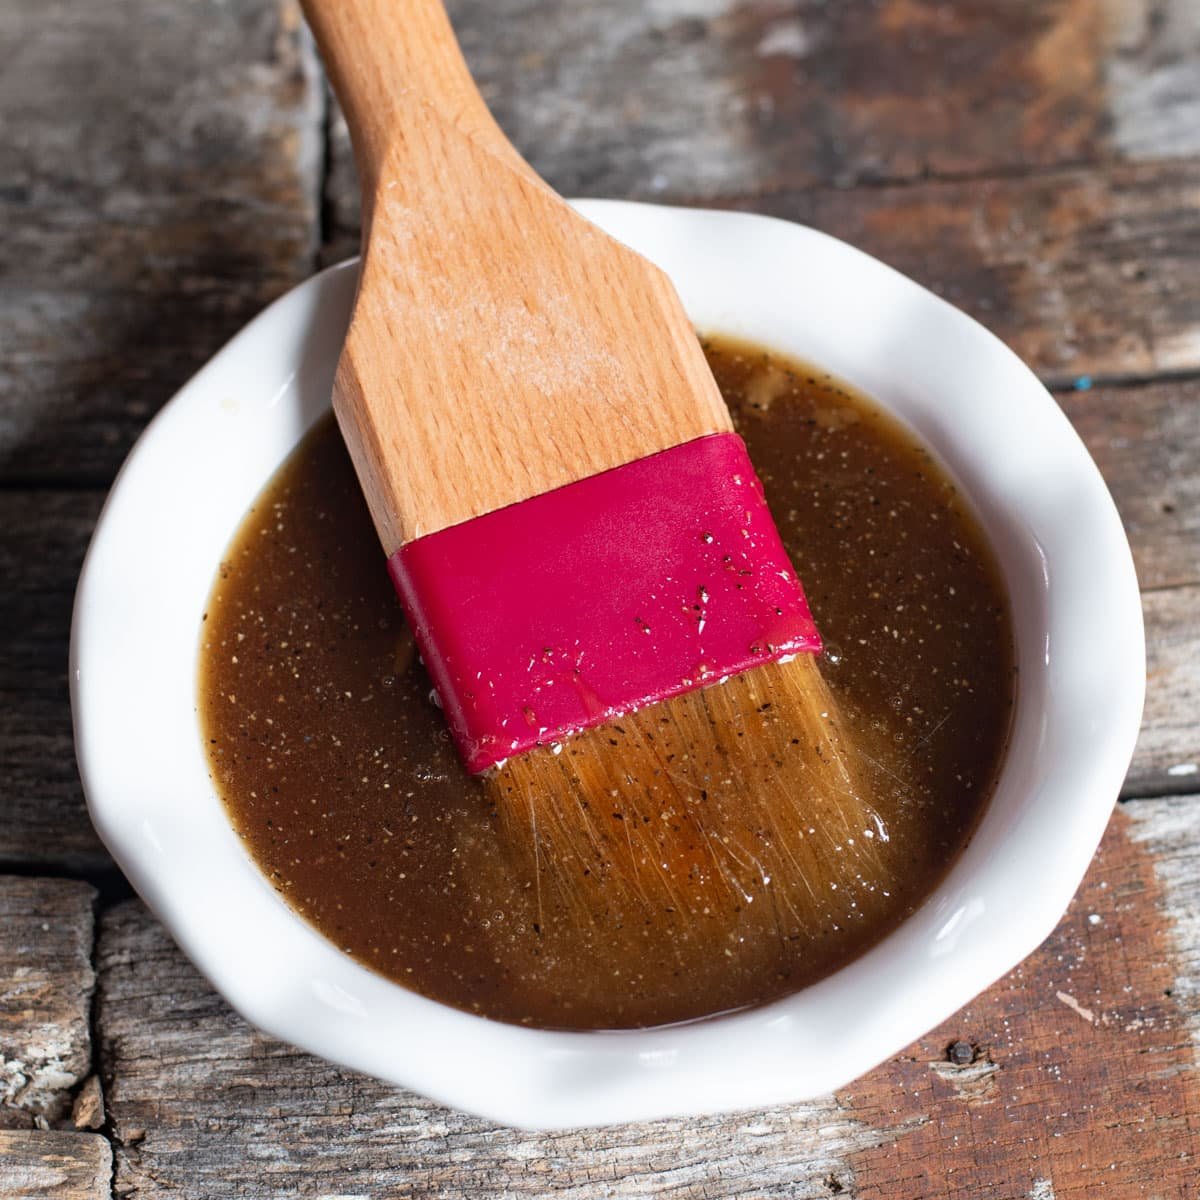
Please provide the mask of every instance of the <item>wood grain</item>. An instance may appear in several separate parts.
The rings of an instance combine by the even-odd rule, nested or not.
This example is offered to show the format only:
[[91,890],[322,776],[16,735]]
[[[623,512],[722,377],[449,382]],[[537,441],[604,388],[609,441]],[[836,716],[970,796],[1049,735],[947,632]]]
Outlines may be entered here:
[[68,639],[75,582],[103,496],[93,492],[0,491],[0,573],[7,583],[0,591],[0,798],[0,863],[51,864],[60,869],[101,869],[111,864],[86,815],[75,765],[67,676]]
[[[1134,802],[1118,813],[1068,915],[1038,953],[942,1027],[885,1067],[839,1094],[842,1102],[860,1121],[904,1125],[902,1137],[882,1140],[853,1160],[854,1200],[889,1200],[896,1196],[936,1196],[941,1200],[969,1200],[993,1196],[1091,1200],[1099,1195],[1129,1200],[1192,1200],[1200,1168],[1200,1077],[1194,1049],[1200,1014],[1194,982],[1195,951],[1185,943],[1193,928],[1198,843],[1194,827],[1181,837],[1191,799]],[[957,1066],[950,1048],[966,1043],[970,1061]]]
[[[1013,5],[994,0],[839,0],[835,5],[803,0],[606,0],[603,5],[584,0],[450,0],[449,9],[473,72],[501,124],[539,173],[564,194],[700,201],[788,188],[1021,172],[1088,161],[1152,160],[1200,151],[1200,23],[1193,0],[1035,0]],[[326,197],[332,226],[343,231],[356,225],[357,198],[347,153],[336,138]]]
[[1184,852],[1175,848],[1187,846],[1193,837],[1187,832],[1195,826],[1195,810],[1189,797],[1184,796],[1156,805],[1131,804],[1127,807],[1131,818],[1130,836],[1154,858],[1156,881],[1167,896],[1181,898],[1184,902],[1173,905],[1170,922],[1166,926],[1169,953],[1177,967],[1177,978],[1171,989],[1172,995],[1193,1012],[1200,1011],[1200,905],[1195,901],[1200,895],[1200,855]]
[[1060,403],[1100,467],[1122,517],[1132,547],[1141,587],[1148,590],[1200,582],[1200,413],[1200,378],[1121,387],[1091,387],[1059,394]]
[[[1151,375],[1158,371],[1200,371],[1200,275],[1193,266],[1200,249],[1200,167],[1194,164],[1169,164],[1118,175],[1078,171],[1047,179],[920,185],[906,188],[810,193],[741,201],[743,206],[806,221],[876,253],[971,312],[1006,340],[1052,383],[1071,384],[1075,379]],[[47,450],[55,437],[54,470],[69,478],[108,478],[153,407],[146,404],[134,411],[81,387],[51,404],[20,401],[19,414]],[[43,470],[32,448],[20,470]],[[1147,430],[1147,441],[1167,455],[1168,442]],[[154,405],[170,394],[165,384]]]
[[1200,610],[1200,587],[1188,586],[1147,593],[1143,597],[1147,642],[1147,684],[1146,705],[1134,763],[1126,783],[1127,793],[1145,795],[1159,790],[1192,791],[1200,759],[1200,729],[1195,718],[1200,709],[1200,639],[1196,638],[1197,614]]
[[99,1135],[50,1132],[34,1133],[0,1130],[0,1194],[7,1200],[111,1200],[112,1151],[108,1140]]
[[357,297],[334,385],[334,409],[387,557],[412,540],[733,425],[676,291],[663,272],[582,218],[519,161],[480,112],[438,0],[409,3],[401,20],[383,0],[305,1],[324,57],[344,103],[363,185],[366,234]]
[[[94,979],[91,962],[95,890],[85,883],[71,880],[0,876],[0,1043],[0,1126],[20,1127],[60,1120],[71,1110],[71,1093],[87,1074],[91,1060],[90,1009]],[[5,1177],[0,1164],[0,1185]]]
[[493,119],[468,70],[441,0],[408,0],[402,14],[386,0],[301,0],[301,9],[317,41],[333,90],[341,96],[347,127],[356,133],[359,162],[379,163],[387,143],[405,123],[404,111],[392,111],[392,101],[416,94],[426,103],[434,104],[445,119],[520,171],[529,170]]
[[827,188],[719,197],[717,205],[775,215],[821,229],[879,257],[970,313],[1005,340],[1047,381],[1062,385],[1082,376],[1118,378],[1200,370],[1200,276],[1193,267],[1200,250],[1200,163],[1189,160],[1148,165],[1063,170],[1036,175],[846,190]]
[[[1195,9],[1190,0],[1045,0],[1019,6],[849,1],[827,6],[730,0],[645,5],[633,0],[541,7],[541,0],[473,1],[452,6],[469,57],[504,124],[553,184],[569,193],[632,195],[740,205],[808,221],[879,254],[974,312],[1053,380],[1198,369],[1197,172],[1189,162],[1057,171],[1054,164],[1075,163],[1096,135],[1039,158],[994,123],[1015,120],[1001,65],[1026,53],[1003,46],[1059,45],[1043,73],[1060,98],[1042,105],[1036,144],[1069,136],[1064,109],[1097,110],[1096,127],[1112,125],[1111,103],[1140,106],[1105,159],[1178,157],[1198,130]],[[0,81],[6,171],[0,206],[8,230],[0,254],[0,473],[11,479],[107,482],[145,421],[182,381],[267,300],[308,273],[317,251],[323,94],[314,54],[297,38],[292,4],[192,5],[186,17],[154,23],[150,0],[102,0],[77,24],[60,1],[36,8],[0,6],[0,41],[16,48]],[[931,140],[926,80],[939,80],[938,123],[955,122],[951,145],[978,138],[971,174],[1002,169],[1005,178],[938,183],[919,170],[911,187],[828,188],[850,157],[842,134],[819,133],[827,168],[808,170],[794,140],[809,126],[785,103],[787,139],[760,148],[770,181],[725,146],[730,104],[709,94],[733,70],[733,100],[754,107],[748,69],[762,62],[777,89],[811,89],[813,111],[836,114],[862,94],[849,81],[874,89],[876,158],[891,160],[892,122]],[[357,247],[356,180],[344,123],[332,120],[324,214],[327,261]],[[56,109],[33,102],[42,78],[77,79],[69,137]],[[129,27],[157,31],[127,72],[120,57]],[[1105,103],[1070,99],[1073,71],[1112,93]],[[974,100],[957,104],[942,79],[948,56],[961,86],[976,88]],[[876,59],[882,47],[906,68],[920,46],[911,78],[886,73]],[[853,49],[856,67],[827,67],[818,89],[810,70]],[[970,55],[996,54],[996,72],[968,70]],[[1052,172],[1047,178],[1018,175],[1030,161]],[[888,89],[900,89],[912,103],[893,103]]]
[[234,1016],[187,964],[158,924],[134,901],[107,914],[100,946],[102,1050],[115,1148],[117,1194],[204,1200],[223,1191],[254,1197],[285,1195],[437,1195],[447,1200],[552,1195],[584,1200],[604,1196],[684,1194],[713,1180],[708,1196],[777,1195],[782,1180],[799,1200],[824,1196],[822,1177],[839,1170],[849,1148],[870,1136],[845,1120],[831,1100],[743,1120],[711,1118],[633,1126],[596,1133],[528,1134],[505,1129],[337,1069],[258,1034]]
[[[1044,1195],[1183,1198],[1194,1175],[1200,1087],[1191,1039],[1200,1027],[1200,998],[1188,974],[1194,957],[1179,959],[1171,922],[1189,919],[1200,842],[1194,823],[1181,816],[1190,799],[1138,801],[1116,817],[1086,884],[1052,939],[1023,965],[948,1023],[836,1097],[761,1112],[546,1135],[507,1131],[328,1066],[251,1031],[215,997],[138,903],[123,903],[106,917],[100,943],[102,1049],[116,1141],[118,1188],[153,1196],[207,1197],[219,1184],[244,1195],[381,1193],[457,1197],[524,1196],[846,1197],[861,1200],[898,1196],[959,1197]],[[947,1053],[963,1042],[970,1060],[956,1066]]]
[[1046,380],[1069,382],[1081,376],[1143,376],[1166,371],[1191,372],[1200,368],[1200,277],[1193,267],[1200,250],[1200,162],[1189,160],[1152,165],[1064,170],[1035,176],[856,190],[782,193],[739,201],[737,206],[793,219],[829,232],[883,259],[973,315],[1006,341]]
[[0,3],[0,43],[6,50],[0,80],[0,183],[0,346],[0,478],[107,482],[136,434],[164,400],[264,303],[310,273],[315,258],[322,143],[323,88],[293,0],[250,0],[232,6],[213,0],[164,7],[155,0],[50,0],[38,4]]

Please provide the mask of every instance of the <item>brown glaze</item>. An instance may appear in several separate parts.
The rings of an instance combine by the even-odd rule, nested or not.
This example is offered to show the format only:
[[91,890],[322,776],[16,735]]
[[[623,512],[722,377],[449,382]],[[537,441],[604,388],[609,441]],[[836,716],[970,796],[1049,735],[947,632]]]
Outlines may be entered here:
[[[556,921],[528,852],[513,852],[510,827],[458,763],[394,598],[371,522],[335,427],[323,421],[267,486],[237,534],[214,586],[201,643],[200,710],[214,778],[247,849],[290,905],[354,958],[425,995],[499,1019],[551,1027],[622,1027],[688,1019],[773,998],[805,986],[859,953],[915,908],[962,849],[991,791],[1007,735],[1015,687],[1010,624],[1000,576],[982,534],[939,467],[905,430],[867,401],[824,375],[735,343],[717,340],[705,349],[754,462],[827,644],[822,668],[849,732],[864,749],[862,766],[886,839],[874,835],[868,856],[847,850],[805,885],[834,898],[802,922],[773,913],[770,885],[757,904],[688,921],[629,920],[600,897],[586,935],[577,921]],[[713,801],[737,806],[734,794]]]

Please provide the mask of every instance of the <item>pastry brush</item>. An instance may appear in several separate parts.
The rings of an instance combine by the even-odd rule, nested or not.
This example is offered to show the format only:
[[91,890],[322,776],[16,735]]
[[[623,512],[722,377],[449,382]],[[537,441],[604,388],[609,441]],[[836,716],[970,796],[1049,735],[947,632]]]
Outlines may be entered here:
[[334,408],[415,639],[466,767],[483,778],[507,844],[535,871],[545,910],[575,920],[611,908],[687,919],[760,901],[783,927],[831,918],[825,881],[834,865],[856,879],[880,870],[876,850],[886,833],[864,792],[856,755],[818,666],[820,638],[746,452],[673,285],[659,269],[585,220],[534,174],[496,126],[470,78],[439,0],[305,0],[303,5],[349,124],[363,195],[362,264],[355,306],[336,374]]

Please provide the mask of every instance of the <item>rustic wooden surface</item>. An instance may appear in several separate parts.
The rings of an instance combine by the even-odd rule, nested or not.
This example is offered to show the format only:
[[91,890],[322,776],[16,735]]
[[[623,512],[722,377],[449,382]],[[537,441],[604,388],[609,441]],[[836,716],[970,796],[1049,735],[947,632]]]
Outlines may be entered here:
[[43,1126],[62,1119],[71,1110],[71,1094],[91,1069],[90,1013],[94,979],[92,966],[94,889],[84,881],[0,876],[0,1127]]
[[1073,909],[1040,952],[939,1030],[834,1097],[767,1112],[545,1136],[498,1129],[330,1067],[248,1030],[197,977],[122,882],[87,823],[72,757],[65,653],[74,579],[106,487],[139,430],[184,379],[262,304],[355,245],[358,207],[346,134],[292,0],[0,0],[0,572],[0,1065],[0,1196],[512,1196],[851,1197],[855,1200],[1194,1199],[1200,1194],[1200,620],[1200,5],[1182,0],[460,0],[450,8],[485,94],[518,147],[563,191],[752,209],[810,222],[890,261],[991,325],[1050,383],[1100,465],[1126,521],[1144,591],[1150,656],[1146,721],[1119,811]]
[[[1102,1182],[1108,1195],[1184,1198],[1200,1175],[1200,1085],[1192,1039],[1200,1032],[1200,991],[1178,988],[1176,966],[1182,954],[1196,967],[1196,943],[1172,945],[1172,914],[1192,907],[1200,882],[1200,827],[1191,818],[1191,798],[1141,801],[1118,814],[1084,885],[1059,929],[1037,954],[948,1023],[838,1095],[805,1104],[727,1117],[664,1121],[596,1131],[539,1134],[508,1131],[321,1063],[256,1032],[227,1010],[137,901],[124,902],[105,914],[99,945],[99,1015],[118,1178],[135,1193],[203,1198],[260,1181],[264,1194],[344,1194],[572,1196],[822,1197],[842,1191],[867,1198],[1029,1196],[1043,1179],[1059,1198],[1090,1197]],[[1139,1192],[1149,1165],[1155,1168],[1154,1191]],[[988,1190],[978,1187],[980,1166],[986,1166]]]
[[107,1138],[92,1134],[82,1135],[57,1132],[36,1133],[0,1131],[0,1186],[5,1200],[110,1200],[112,1193],[112,1148]]

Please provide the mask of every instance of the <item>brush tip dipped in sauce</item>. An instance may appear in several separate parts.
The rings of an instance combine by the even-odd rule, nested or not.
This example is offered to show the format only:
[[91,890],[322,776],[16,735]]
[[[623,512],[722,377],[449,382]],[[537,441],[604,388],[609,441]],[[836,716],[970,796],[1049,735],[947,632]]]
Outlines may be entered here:
[[[801,909],[778,902],[770,880],[743,904],[682,922],[653,916],[597,889],[590,923],[559,921],[534,854],[513,853],[503,815],[460,765],[396,602],[352,468],[331,420],[318,425],[264,490],[236,536],[215,583],[202,633],[200,709],[213,779],[249,852],[285,900],[337,946],[390,979],[437,1000],[500,1020],[557,1028],[633,1027],[685,1020],[772,1000],[817,980],[876,942],[927,895],[968,840],[1000,771],[1015,689],[1010,619],[1000,574],[982,532],[943,472],[911,435],[872,403],[818,372],[733,341],[715,340],[705,348],[825,638],[823,673],[862,754],[875,814],[861,837],[872,844],[869,860],[836,846],[806,869],[812,902]],[[710,801],[736,811],[739,796],[718,781]]]

